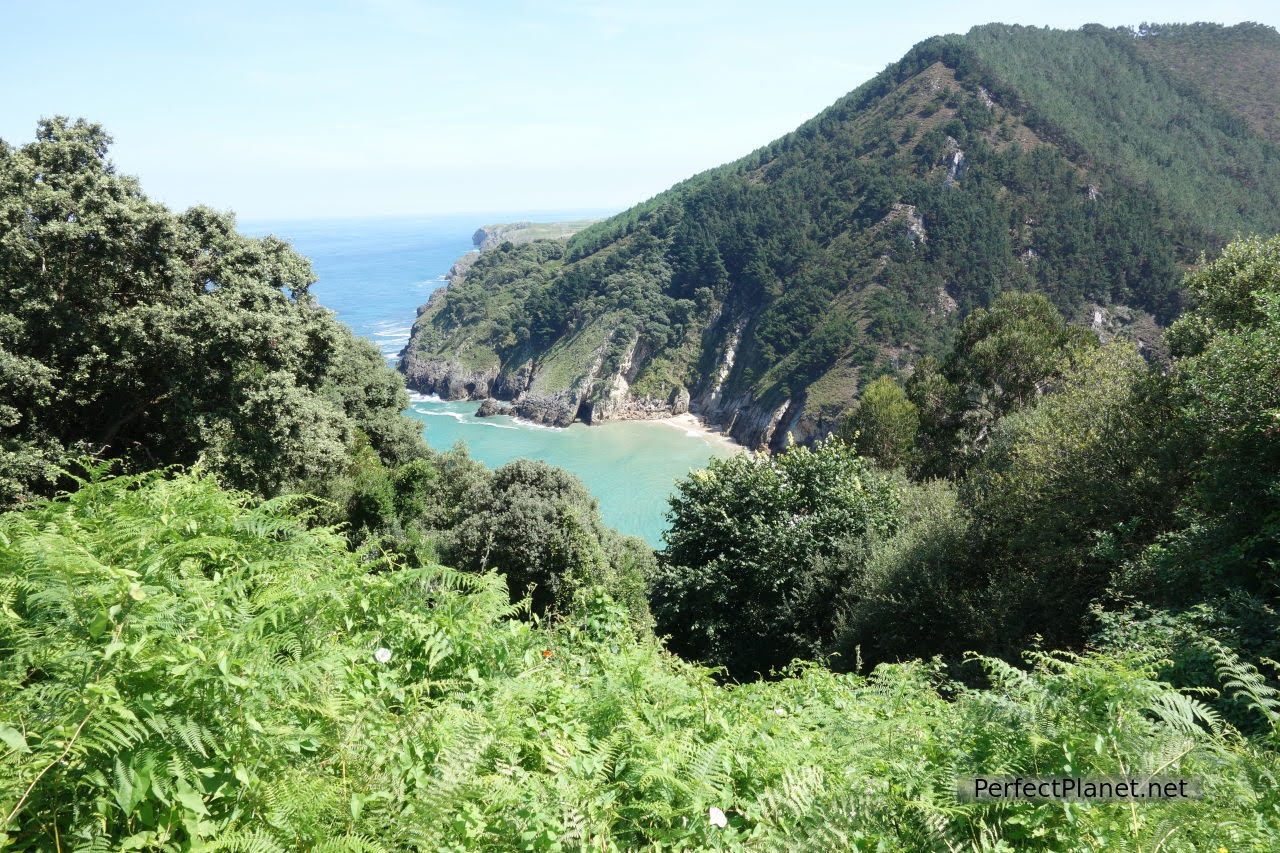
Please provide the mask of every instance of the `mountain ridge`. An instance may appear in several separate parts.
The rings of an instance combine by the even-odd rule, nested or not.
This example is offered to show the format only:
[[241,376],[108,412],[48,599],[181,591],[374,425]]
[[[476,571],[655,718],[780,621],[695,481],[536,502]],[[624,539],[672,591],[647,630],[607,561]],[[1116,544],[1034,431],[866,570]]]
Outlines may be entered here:
[[[498,247],[422,308],[401,367],[411,388],[452,398],[512,400],[518,415],[554,425],[694,412],[748,446],[777,448],[833,431],[865,383],[881,374],[907,371],[922,356],[940,352],[959,319],[1005,290],[1041,291],[1073,319],[1131,334],[1150,349],[1181,304],[1177,281],[1196,257],[1242,231],[1280,231],[1280,147],[1218,97],[1224,72],[1174,75],[1183,57],[1240,39],[1240,28],[1200,27],[1113,31],[1093,24],[1073,32],[989,24],[961,36],[933,37],[793,132],[733,162],[701,174],[563,241]],[[1265,60],[1280,57],[1280,36],[1258,26],[1245,33]],[[1198,52],[1164,51],[1163,44],[1182,45],[1191,29]]]

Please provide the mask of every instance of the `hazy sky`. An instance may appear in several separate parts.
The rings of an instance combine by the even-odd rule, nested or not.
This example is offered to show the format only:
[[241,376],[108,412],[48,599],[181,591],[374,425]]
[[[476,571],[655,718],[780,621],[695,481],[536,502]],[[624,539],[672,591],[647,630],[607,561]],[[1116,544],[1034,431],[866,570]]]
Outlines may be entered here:
[[1280,24],[1280,4],[1265,2],[982,2],[765,2],[714,0],[429,2],[421,0],[238,0],[173,2],[0,0],[0,138],[16,145],[31,140],[39,117],[63,113],[101,122],[115,138],[113,157],[123,172],[139,175],[146,192],[178,209],[198,202],[235,210],[244,218],[625,207],[703,169],[734,159],[787,132],[928,37],[992,21],[1074,28],[1091,21],[1111,25],[1200,20]]

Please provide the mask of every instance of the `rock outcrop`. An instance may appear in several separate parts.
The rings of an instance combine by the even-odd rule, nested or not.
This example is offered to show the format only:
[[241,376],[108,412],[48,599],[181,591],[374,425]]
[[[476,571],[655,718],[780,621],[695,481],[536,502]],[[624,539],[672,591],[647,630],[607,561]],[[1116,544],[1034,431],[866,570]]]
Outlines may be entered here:
[[478,369],[468,367],[456,361],[419,360],[411,353],[402,353],[401,369],[405,376],[407,387],[425,394],[434,394],[445,400],[480,400],[497,395],[495,385],[499,375],[497,367]]
[[447,282],[453,283],[462,281],[465,277],[467,272],[480,256],[480,252],[469,252],[460,257],[451,267],[445,277]]
[[475,413],[475,417],[481,418],[499,415],[508,415],[512,413],[512,407],[491,398],[485,398]]

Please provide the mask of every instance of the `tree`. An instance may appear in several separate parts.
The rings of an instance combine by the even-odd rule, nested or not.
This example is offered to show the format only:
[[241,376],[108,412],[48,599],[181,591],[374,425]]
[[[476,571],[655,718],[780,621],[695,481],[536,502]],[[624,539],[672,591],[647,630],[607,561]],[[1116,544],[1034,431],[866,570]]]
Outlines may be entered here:
[[949,379],[970,393],[982,396],[994,419],[1028,403],[1040,393],[1043,383],[1060,367],[1064,355],[1074,348],[1096,346],[1096,340],[1087,329],[1068,324],[1054,306],[1041,294],[1011,292],[1000,295],[989,309],[977,309],[962,324],[953,349],[943,368]]
[[1040,294],[1009,292],[1000,295],[989,309],[977,309],[964,320],[952,349],[942,363],[922,362],[906,389],[909,399],[920,407],[924,474],[934,476],[958,476],[982,455],[995,424],[1006,415],[1032,402],[1078,351],[1098,346],[1090,330],[1068,324],[1054,306]]
[[1191,308],[1169,328],[1168,336],[1174,356],[1191,357],[1204,352],[1215,336],[1266,326],[1275,296],[1280,295],[1280,238],[1265,240],[1256,236],[1230,243],[1212,263],[1202,253],[1198,267],[1183,283],[1191,298]]
[[1132,344],[1116,343],[1080,353],[1050,390],[1033,404],[1007,416],[995,426],[986,454],[961,483],[961,493],[979,540],[985,570],[999,596],[989,607],[999,611],[1009,647],[1034,633],[1059,646],[1081,640],[1090,603],[1104,596],[1115,571],[1166,528],[1185,485],[1182,460],[1174,453],[1181,446],[1178,419],[1164,380],[1153,374]]
[[577,591],[601,586],[628,608],[637,624],[647,623],[648,611],[645,592],[652,563],[646,549],[606,528],[599,517],[597,501],[576,476],[541,462],[521,459],[499,467],[480,488],[469,493],[456,527],[444,534],[441,550],[445,563],[471,571],[496,570],[506,575],[513,602],[530,596],[534,612],[567,611]]
[[959,502],[956,487],[943,479],[903,487],[900,496],[899,525],[892,536],[876,544],[850,585],[840,593],[834,646],[841,666],[852,669],[860,660],[865,671],[879,663],[945,655],[956,661],[967,651],[992,647],[992,638],[1001,627],[999,615],[993,612],[967,514]]
[[776,456],[736,456],[711,462],[708,469],[696,471],[677,484],[677,494],[670,498],[670,526],[651,597],[658,631],[670,635],[670,646],[680,654],[725,667],[737,678],[771,671],[798,657],[811,657],[827,649],[834,629],[835,598],[860,564],[858,556],[872,540],[891,531],[895,522],[896,490],[888,478],[871,467],[838,439],[831,439],[812,449],[795,446]]
[[882,376],[868,385],[842,426],[840,434],[842,438],[864,456],[874,459],[878,464],[887,469],[903,467],[912,459],[920,418],[917,406],[908,399],[901,385],[888,376]]
[[1267,240],[1252,238],[1230,244],[1219,257],[1187,277],[1194,307],[1169,330],[1173,351],[1180,355],[1174,376],[1185,428],[1204,442],[1198,453],[1187,461],[1195,483],[1181,508],[1182,524],[1151,550],[1136,568],[1140,577],[1129,578],[1162,603],[1179,604],[1237,589],[1274,601],[1277,550],[1280,546],[1280,236]]
[[107,155],[111,139],[99,125],[57,118],[40,122],[36,141],[20,148],[0,147],[0,397],[0,500],[3,504],[51,489],[54,468],[80,452],[115,458],[136,469],[201,461],[230,485],[264,494],[325,485],[342,475],[360,432],[385,463],[400,464],[426,452],[415,427],[399,415],[408,402],[401,385],[371,344],[358,339],[310,296],[310,264],[278,238],[251,239],[237,233],[233,216],[198,207],[177,215],[144,197],[134,179],[117,174]]

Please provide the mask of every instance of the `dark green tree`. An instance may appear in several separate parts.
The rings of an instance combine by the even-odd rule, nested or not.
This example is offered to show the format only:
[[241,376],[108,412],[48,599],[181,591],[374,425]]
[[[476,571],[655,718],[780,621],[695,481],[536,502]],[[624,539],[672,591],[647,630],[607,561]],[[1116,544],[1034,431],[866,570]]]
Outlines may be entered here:
[[1266,240],[1255,238],[1235,242],[1187,279],[1194,307],[1169,330],[1173,351],[1180,356],[1174,376],[1186,430],[1201,440],[1200,453],[1185,460],[1195,481],[1181,508],[1181,524],[1137,565],[1129,581],[1161,603],[1186,604],[1235,588],[1274,603],[1280,542],[1280,236]]
[[360,340],[316,304],[308,289],[313,277],[309,263],[273,236],[255,240],[236,233],[233,216],[198,207],[178,215],[144,197],[134,179],[119,175],[107,157],[110,138],[98,125],[58,118],[40,122],[36,141],[20,148],[0,147],[0,401],[0,504],[50,489],[54,468],[79,452],[114,458],[136,468],[202,462],[227,484],[265,494],[307,487],[321,490],[343,474],[360,432],[384,462],[397,465],[425,452],[416,428],[399,414],[408,403],[401,385],[369,343]]
[[1166,529],[1185,486],[1184,463],[1176,454],[1182,431],[1166,385],[1129,343],[1114,344],[1081,352],[1043,397],[1004,418],[995,426],[987,451],[960,485],[991,593],[989,609],[997,614],[1005,649],[1015,648],[1029,636],[1038,634],[1055,647],[1077,644],[1084,638],[1090,603],[1105,597],[1114,572]]
[[954,476],[963,472],[982,455],[996,423],[1009,413],[1029,404],[1043,393],[1076,352],[1096,347],[1098,342],[1089,330],[1068,324],[1051,302],[1039,294],[1010,292],[1000,295],[989,309],[977,309],[964,320],[952,348],[940,365],[924,360],[906,387],[909,398],[921,411],[922,472],[930,476]]
[[520,459],[500,467],[464,497],[456,526],[442,534],[441,555],[447,564],[473,571],[496,570],[506,575],[513,602],[530,596],[534,612],[567,611],[577,591],[601,586],[627,607],[638,624],[648,624],[648,609],[646,601],[647,578],[653,571],[653,559],[647,548],[606,528],[599,517],[597,501],[576,476],[544,463]]
[[854,408],[847,417],[840,431],[841,437],[862,455],[874,460],[887,470],[902,467],[914,458],[915,445],[920,419],[918,407],[908,399],[901,385],[890,376],[882,376],[866,386]]
[[683,655],[727,668],[736,678],[768,673],[799,657],[814,657],[828,648],[834,629],[836,596],[847,586],[870,542],[894,529],[896,492],[891,482],[836,438],[814,448],[794,447],[776,456],[737,456],[712,462],[678,484],[669,515],[671,522],[652,598],[658,633],[669,635],[671,648]]

